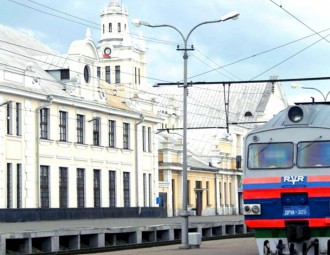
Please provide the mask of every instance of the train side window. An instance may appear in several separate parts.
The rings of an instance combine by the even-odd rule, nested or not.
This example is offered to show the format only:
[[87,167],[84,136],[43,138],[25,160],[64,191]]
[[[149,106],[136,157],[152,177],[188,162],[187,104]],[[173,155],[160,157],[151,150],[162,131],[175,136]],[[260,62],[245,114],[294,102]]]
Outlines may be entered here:
[[297,148],[297,166],[302,168],[307,167],[311,167],[315,168],[322,167],[329,167],[330,165],[330,141],[305,141],[307,142],[302,142],[298,143]]
[[247,167],[250,169],[274,169],[293,168],[293,155],[294,147],[293,143],[255,143],[249,145],[248,150],[248,156]]

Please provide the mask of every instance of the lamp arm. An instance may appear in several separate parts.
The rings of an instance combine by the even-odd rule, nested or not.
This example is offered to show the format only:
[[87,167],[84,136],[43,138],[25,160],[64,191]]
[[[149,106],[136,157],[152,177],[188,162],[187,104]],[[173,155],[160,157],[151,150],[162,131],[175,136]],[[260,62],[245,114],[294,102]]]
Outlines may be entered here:
[[186,41],[188,41],[188,39],[192,33],[195,29],[202,25],[213,23],[217,23],[223,21],[221,20],[215,20],[213,21],[209,21],[203,22],[199,24],[198,24],[194,27],[191,29],[186,38]]
[[329,91],[326,97],[324,95],[319,89],[311,87],[301,87],[304,89],[310,89],[318,91],[322,96],[325,102],[327,97],[329,93]]

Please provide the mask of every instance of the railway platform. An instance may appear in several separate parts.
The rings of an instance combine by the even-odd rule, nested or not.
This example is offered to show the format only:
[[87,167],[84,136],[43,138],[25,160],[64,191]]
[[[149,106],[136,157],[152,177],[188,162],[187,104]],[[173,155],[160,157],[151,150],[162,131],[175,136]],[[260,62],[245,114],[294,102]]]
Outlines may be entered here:
[[[77,250],[87,248],[95,248],[120,245],[124,245],[177,240],[181,239],[181,225],[184,218],[178,217],[171,218],[119,218],[97,219],[72,220],[10,223],[0,223],[0,254],[33,254],[62,251]],[[247,232],[242,215],[227,216],[193,216],[189,217],[189,232],[200,233],[201,237],[213,237],[227,235],[243,234]]]

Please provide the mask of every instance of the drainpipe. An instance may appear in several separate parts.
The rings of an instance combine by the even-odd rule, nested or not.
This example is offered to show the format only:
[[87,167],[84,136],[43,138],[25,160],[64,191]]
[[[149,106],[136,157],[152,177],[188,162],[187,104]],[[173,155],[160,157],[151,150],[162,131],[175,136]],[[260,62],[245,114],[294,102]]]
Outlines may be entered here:
[[[136,204],[139,208],[139,175],[140,177],[139,168],[139,154],[138,147],[139,149],[138,142],[138,125],[139,125],[144,122],[144,115],[142,114],[140,114],[140,120],[135,123],[135,154],[136,178]],[[140,211],[139,212],[140,214]]]
[[40,120],[40,110],[49,106],[52,104],[54,98],[52,95],[48,95],[47,98],[48,102],[36,108],[35,112],[36,116],[35,121],[36,119],[35,128],[35,132],[36,140],[35,138],[36,144],[36,161],[35,159],[36,165],[36,169],[37,175],[36,180],[37,200],[37,208],[40,208],[40,174],[39,157],[39,153],[40,149],[39,146],[40,136],[39,132],[40,126],[39,128]]

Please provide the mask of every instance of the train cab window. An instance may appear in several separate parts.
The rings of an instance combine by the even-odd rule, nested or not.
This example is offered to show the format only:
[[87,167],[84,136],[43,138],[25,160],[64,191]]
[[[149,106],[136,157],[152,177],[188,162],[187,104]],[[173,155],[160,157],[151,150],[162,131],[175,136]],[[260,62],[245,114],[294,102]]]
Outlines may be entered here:
[[248,150],[248,158],[247,167],[251,169],[274,169],[293,168],[293,155],[294,147],[293,143],[256,143],[254,144],[250,144]]
[[330,165],[330,141],[311,141],[307,142],[302,142],[298,143],[297,154],[297,166],[302,168],[307,167],[329,167]]

